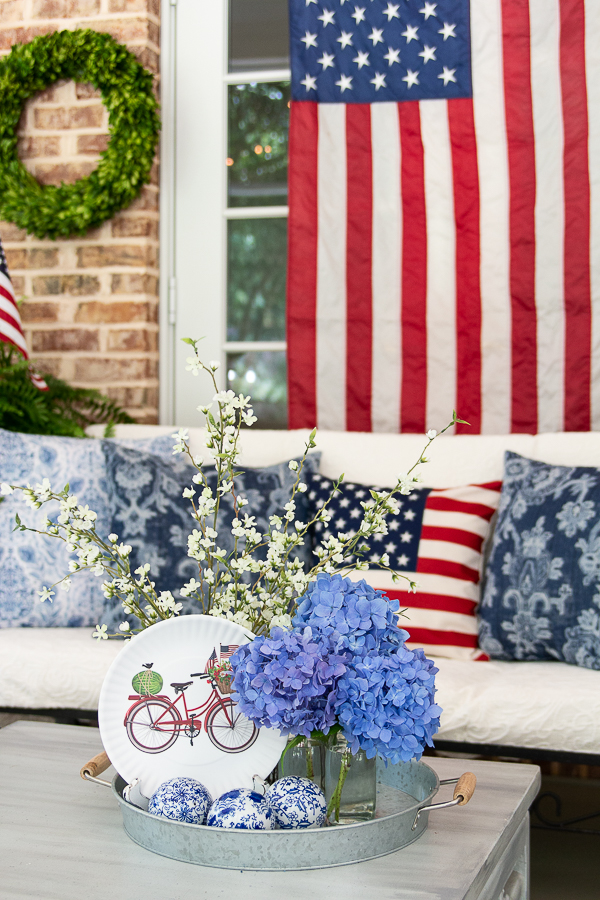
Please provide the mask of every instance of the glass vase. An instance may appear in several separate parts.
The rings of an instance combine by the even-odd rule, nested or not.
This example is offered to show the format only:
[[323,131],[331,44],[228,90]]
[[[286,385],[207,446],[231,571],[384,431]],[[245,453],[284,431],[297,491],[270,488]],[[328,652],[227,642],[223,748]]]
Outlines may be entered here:
[[279,766],[280,776],[297,776],[307,778],[313,781],[325,792],[325,769],[326,749],[324,745],[310,739],[304,739],[303,741],[288,749]]
[[353,756],[344,737],[338,733],[334,746],[326,750],[325,771],[325,793],[328,804],[328,819],[331,824],[347,824],[370,820],[375,817],[376,801],[376,758],[368,759],[362,750]]

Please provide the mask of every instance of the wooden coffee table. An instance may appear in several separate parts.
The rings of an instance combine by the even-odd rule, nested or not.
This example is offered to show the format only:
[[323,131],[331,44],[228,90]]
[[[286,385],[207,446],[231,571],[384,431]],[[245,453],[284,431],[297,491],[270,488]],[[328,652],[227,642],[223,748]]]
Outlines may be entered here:
[[[132,842],[123,830],[119,808],[109,789],[80,780],[80,766],[102,749],[97,729],[35,722],[17,722],[0,730],[0,896],[5,900],[206,900],[364,900],[368,897],[387,900],[524,900],[528,897],[529,807],[538,792],[541,777],[536,766],[454,759],[426,759],[442,778],[452,778],[469,769],[477,775],[478,787],[468,806],[430,813],[428,830],[413,844],[393,854],[367,862],[322,870],[287,872],[261,872],[214,869],[179,862],[153,854]],[[438,799],[451,798],[451,787],[442,787]]]

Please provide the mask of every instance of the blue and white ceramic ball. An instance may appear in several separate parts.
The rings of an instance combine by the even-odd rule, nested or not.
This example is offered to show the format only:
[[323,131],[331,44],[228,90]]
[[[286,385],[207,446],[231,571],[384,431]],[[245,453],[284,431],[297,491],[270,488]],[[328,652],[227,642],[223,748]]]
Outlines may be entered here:
[[204,785],[197,780],[187,777],[178,777],[162,783],[149,800],[148,811],[149,813],[176,821],[192,824],[201,824],[205,822],[207,813],[212,803],[212,797]]
[[269,830],[272,828],[273,814],[264,797],[257,792],[246,789],[235,789],[224,794],[213,803],[209,811],[207,819],[207,825],[223,828],[238,829]]
[[327,805],[324,793],[316,784],[309,779],[295,776],[286,776],[276,781],[266,792],[265,798],[273,812],[276,823],[283,829],[300,829],[314,826],[319,827],[325,822],[327,811]]

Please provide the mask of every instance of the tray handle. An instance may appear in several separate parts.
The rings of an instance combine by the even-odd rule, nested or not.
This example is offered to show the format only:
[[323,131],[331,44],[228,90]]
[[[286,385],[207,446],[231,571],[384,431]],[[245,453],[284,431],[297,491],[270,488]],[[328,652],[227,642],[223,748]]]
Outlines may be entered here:
[[80,774],[81,778],[101,784],[110,787],[110,782],[96,777],[110,767],[111,762],[106,753],[102,751],[86,763],[80,770]]
[[476,785],[476,776],[470,772],[466,772],[458,778],[441,780],[439,785],[448,784],[456,784],[452,800],[425,806],[418,810],[411,830],[415,831],[418,820],[422,812],[429,812],[438,809],[448,808],[459,805],[466,805],[473,795]]

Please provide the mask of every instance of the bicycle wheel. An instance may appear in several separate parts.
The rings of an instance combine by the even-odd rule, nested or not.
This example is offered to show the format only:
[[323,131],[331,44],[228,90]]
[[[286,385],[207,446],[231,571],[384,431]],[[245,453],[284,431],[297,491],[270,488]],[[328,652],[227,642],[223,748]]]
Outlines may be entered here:
[[168,749],[177,740],[181,719],[178,710],[172,707],[167,701],[156,699],[148,699],[135,706],[128,715],[125,723],[128,737],[134,746],[145,753],[160,753]]
[[236,707],[238,706],[228,699],[221,704],[215,705],[207,715],[206,728],[209,738],[215,746],[227,753],[236,753],[245,750],[254,743],[258,735],[257,727]]

